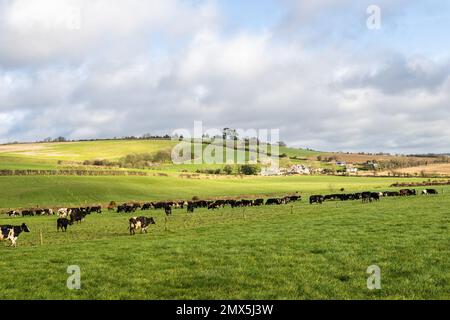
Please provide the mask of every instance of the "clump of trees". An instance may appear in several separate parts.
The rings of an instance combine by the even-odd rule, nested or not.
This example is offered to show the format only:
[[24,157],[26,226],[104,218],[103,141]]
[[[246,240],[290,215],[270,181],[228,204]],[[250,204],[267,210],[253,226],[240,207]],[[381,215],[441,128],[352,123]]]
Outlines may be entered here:
[[171,161],[171,154],[170,150],[161,150],[153,154],[148,153],[138,154],[131,154],[124,157],[119,160],[119,166],[125,168],[144,168],[153,166],[156,163],[165,163]]
[[144,168],[153,166],[156,163],[165,163],[171,161],[171,154],[170,150],[161,150],[153,154],[148,153],[136,154],[129,154],[122,158],[117,161],[112,161],[104,159],[86,160],[83,163],[83,165],[98,166],[115,167],[124,168]]
[[218,168],[216,169],[202,169],[204,170],[198,169],[197,168],[196,173],[211,174],[215,174],[217,175],[222,174],[222,169]]
[[245,165],[240,165],[238,168],[238,173],[245,175],[255,175],[259,174],[261,170],[260,166],[256,165],[248,164],[243,164]]

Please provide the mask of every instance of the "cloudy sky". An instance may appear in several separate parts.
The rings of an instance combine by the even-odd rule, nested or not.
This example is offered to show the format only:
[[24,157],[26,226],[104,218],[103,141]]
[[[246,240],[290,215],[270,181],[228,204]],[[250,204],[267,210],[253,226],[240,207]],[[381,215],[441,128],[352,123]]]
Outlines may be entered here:
[[[192,128],[194,121],[203,121],[204,127],[222,127],[266,129],[279,128],[281,139],[294,146],[346,151],[384,151],[400,153],[433,152],[450,152],[450,40],[450,5],[449,1],[363,0],[163,0],[0,0],[0,141],[32,141],[61,135],[72,139],[167,133],[178,128]],[[381,29],[367,28],[367,7],[373,3],[381,9]]]

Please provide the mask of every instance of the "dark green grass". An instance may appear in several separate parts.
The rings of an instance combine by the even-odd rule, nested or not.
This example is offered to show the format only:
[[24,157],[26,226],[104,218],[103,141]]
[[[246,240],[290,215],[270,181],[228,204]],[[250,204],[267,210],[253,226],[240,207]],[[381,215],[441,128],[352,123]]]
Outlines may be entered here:
[[[110,214],[92,215],[82,224],[72,226],[67,234],[56,233],[55,217],[43,217],[0,219],[1,224],[27,222],[33,232],[20,236],[18,249],[0,246],[0,299],[279,299],[450,299],[450,266],[449,209],[450,197],[446,194],[440,196],[383,199],[379,203],[365,204],[358,202],[330,202],[320,206],[298,203],[293,206],[266,207],[241,209],[223,209],[213,213],[198,209],[191,218],[182,210],[176,210],[166,225],[163,212],[145,212],[146,216],[154,216],[157,223],[148,234],[129,236],[127,229],[128,215]],[[368,265],[379,264],[382,272],[382,291],[369,291],[366,286]],[[81,291],[71,291],[66,288],[67,265],[80,265],[82,276]],[[40,229],[45,243],[40,245]]]

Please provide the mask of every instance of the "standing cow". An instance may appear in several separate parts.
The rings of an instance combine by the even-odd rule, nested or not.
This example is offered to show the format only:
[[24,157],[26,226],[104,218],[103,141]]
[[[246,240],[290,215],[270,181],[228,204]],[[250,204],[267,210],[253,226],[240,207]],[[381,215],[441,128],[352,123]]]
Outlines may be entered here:
[[20,226],[14,226],[8,225],[0,226],[0,240],[9,240],[11,243],[10,247],[11,246],[17,247],[17,240],[19,236],[22,232],[30,232],[30,230],[27,225],[24,223]]
[[67,230],[68,225],[72,225],[73,223],[72,221],[66,218],[58,218],[57,221],[57,231],[61,230],[62,231],[66,232]]
[[143,231],[147,234],[147,230],[150,225],[155,224],[153,217],[148,218],[146,217],[134,217],[129,219],[129,225],[130,235],[134,235],[136,231],[140,229],[142,234],[142,230]]

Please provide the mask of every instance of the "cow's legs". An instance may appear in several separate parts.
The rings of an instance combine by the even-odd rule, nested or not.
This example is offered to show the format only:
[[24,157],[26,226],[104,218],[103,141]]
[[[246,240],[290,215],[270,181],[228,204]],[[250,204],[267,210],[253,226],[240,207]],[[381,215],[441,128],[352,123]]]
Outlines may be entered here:
[[16,247],[16,243],[17,237],[11,237],[13,238],[9,238],[10,242],[11,242],[10,247]]

